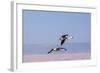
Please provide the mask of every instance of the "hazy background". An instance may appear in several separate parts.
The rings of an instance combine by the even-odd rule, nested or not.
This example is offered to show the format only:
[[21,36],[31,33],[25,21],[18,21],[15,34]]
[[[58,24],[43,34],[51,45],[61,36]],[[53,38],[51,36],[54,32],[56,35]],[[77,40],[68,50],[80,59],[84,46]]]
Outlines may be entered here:
[[90,52],[90,43],[91,35],[90,37],[91,29],[91,24],[90,26],[91,18],[91,14],[89,13],[67,12],[58,12],[42,11],[25,10],[23,10],[23,50],[24,54],[45,54],[52,48],[58,47],[60,42],[59,43],[59,38],[62,34],[67,33],[68,33],[74,37],[74,39],[73,39],[68,43],[70,44],[65,43],[64,46],[66,48],[67,48],[69,53],[77,53],[86,52]]

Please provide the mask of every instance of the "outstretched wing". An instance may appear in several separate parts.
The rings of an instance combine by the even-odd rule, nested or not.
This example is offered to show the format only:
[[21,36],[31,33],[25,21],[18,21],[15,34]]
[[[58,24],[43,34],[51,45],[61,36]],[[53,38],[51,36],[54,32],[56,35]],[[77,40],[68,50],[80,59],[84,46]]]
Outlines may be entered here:
[[65,39],[61,41],[61,45],[63,45],[66,39]]
[[52,52],[53,50],[52,48],[48,53],[48,54]]

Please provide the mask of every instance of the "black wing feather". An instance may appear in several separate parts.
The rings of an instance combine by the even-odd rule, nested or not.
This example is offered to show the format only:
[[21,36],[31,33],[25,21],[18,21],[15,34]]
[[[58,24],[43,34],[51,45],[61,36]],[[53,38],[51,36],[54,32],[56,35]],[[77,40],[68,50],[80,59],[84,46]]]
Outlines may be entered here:
[[65,39],[61,41],[61,45],[63,45],[65,41]]
[[48,54],[52,52],[53,50],[52,48],[48,53]]

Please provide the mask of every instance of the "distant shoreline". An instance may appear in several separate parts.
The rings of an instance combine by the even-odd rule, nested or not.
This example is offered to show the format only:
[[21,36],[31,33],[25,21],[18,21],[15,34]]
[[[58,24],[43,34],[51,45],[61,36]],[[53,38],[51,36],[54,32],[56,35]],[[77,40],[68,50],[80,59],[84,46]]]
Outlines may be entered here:
[[91,59],[91,53],[67,53],[65,54],[50,54],[42,55],[44,54],[40,55],[24,55],[23,58],[23,62],[39,62],[52,61],[63,61],[67,60],[65,61],[72,60],[80,60]]
[[[61,47],[62,46],[52,45],[49,44],[48,46],[47,44],[43,45],[42,44],[40,45],[36,44],[38,45],[24,45],[23,48],[23,53],[24,55],[29,54],[47,54],[47,52],[51,50],[53,48]],[[68,53],[82,53],[82,52],[86,53],[91,52],[91,44],[89,43],[66,43],[68,44],[64,44],[63,47],[67,49],[68,49],[67,52]]]

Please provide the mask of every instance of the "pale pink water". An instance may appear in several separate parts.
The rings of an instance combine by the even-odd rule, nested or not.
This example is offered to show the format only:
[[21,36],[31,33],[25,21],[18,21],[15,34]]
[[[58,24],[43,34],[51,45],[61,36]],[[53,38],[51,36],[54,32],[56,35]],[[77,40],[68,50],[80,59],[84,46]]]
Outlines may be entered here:
[[24,55],[23,58],[23,62],[39,62],[43,61],[41,62],[46,61],[60,61],[67,60],[65,61],[70,60],[79,60],[90,59],[91,58],[91,54],[89,53],[72,53],[74,54],[70,53],[72,54],[66,53],[68,54],[56,54],[58,55],[53,54],[41,55]]

